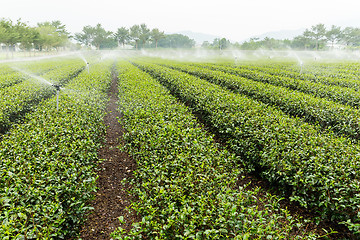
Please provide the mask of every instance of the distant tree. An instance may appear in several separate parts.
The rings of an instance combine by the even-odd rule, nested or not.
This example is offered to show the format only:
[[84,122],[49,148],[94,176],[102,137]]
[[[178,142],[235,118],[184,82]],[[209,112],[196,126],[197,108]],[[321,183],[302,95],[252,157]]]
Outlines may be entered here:
[[141,30],[140,26],[138,25],[133,25],[130,29],[130,35],[131,39],[135,42],[136,49],[138,49],[138,44],[140,40]]
[[171,35],[166,35],[166,37],[162,39],[159,40],[158,45],[159,47],[168,48],[191,48],[195,46],[195,41],[187,36],[180,34],[169,34]]
[[239,49],[241,48],[241,43],[237,42],[236,42],[232,44],[233,47]]
[[334,47],[334,43],[340,41],[342,37],[342,33],[341,28],[334,25],[333,24],[330,30],[326,32],[326,36],[327,40],[331,43],[332,48]]
[[360,46],[360,28],[346,27],[342,32],[342,41],[348,46]]
[[308,37],[303,34],[298,36],[297,36],[292,40],[290,45],[289,46],[294,49],[309,49],[311,48],[311,44],[312,40]]
[[54,21],[50,22],[46,21],[48,22],[42,22],[37,24],[37,30],[40,34],[39,39],[37,42],[38,47],[41,51],[44,48],[48,51],[54,48],[57,50],[61,47],[63,47],[68,43],[69,37],[70,34],[66,31],[66,27],[59,21]]
[[20,44],[19,47],[24,50],[31,50],[35,45],[39,39],[39,33],[36,28],[28,26],[28,24],[23,22],[19,19],[15,24],[10,20],[4,19],[0,19],[0,43],[6,44],[7,52],[15,50],[15,45]]
[[216,38],[213,40],[212,47],[222,50],[223,49],[224,49],[228,48],[231,44],[230,41],[225,38],[219,39],[221,38]]
[[146,43],[150,38],[150,29],[145,25],[147,24],[141,24],[140,27],[140,37],[139,35],[140,40],[142,43],[142,47],[144,48]]
[[342,32],[342,42],[343,42],[348,46],[350,46],[353,41],[352,38],[352,33],[354,29],[355,28],[350,27],[346,27]]
[[98,48],[103,49],[113,49],[117,47],[118,45],[118,41],[113,37],[109,37],[105,38],[102,42],[101,40],[100,47]]
[[112,34],[112,32],[108,31],[105,30],[101,25],[102,24],[97,24],[95,28],[94,29],[94,37],[92,43],[97,49],[100,49],[101,47],[107,45],[103,43],[109,42],[109,39],[108,39]]
[[241,49],[246,50],[255,50],[261,48],[261,41],[260,43],[259,38],[250,38],[250,40],[249,41],[245,41],[241,46]]
[[74,38],[77,41],[86,46],[90,46],[93,38],[95,34],[94,31],[93,27],[89,26],[84,26],[81,33],[75,33]]
[[11,27],[12,27],[12,22],[9,20],[3,18],[3,19],[0,20],[0,43],[7,44]]
[[282,45],[280,40],[277,40],[273,38],[266,37],[261,41],[262,43],[262,47],[266,49],[278,49],[282,48]]
[[119,44],[120,45],[121,43],[124,49],[126,43],[130,40],[130,35],[129,30],[124,27],[120,27],[122,28],[118,28],[116,33],[114,35],[115,38]]
[[209,41],[204,41],[201,46],[203,48],[209,48],[211,45]]
[[52,21],[51,24],[54,28],[55,26],[55,32],[57,37],[57,41],[56,41],[54,46],[57,50],[60,47],[64,47],[68,42],[70,37],[70,33],[66,30],[66,26],[65,25],[61,23],[62,22],[58,20],[56,21]]
[[286,39],[284,40],[280,40],[272,38],[266,37],[262,40],[259,40],[259,38],[251,38],[250,41],[245,42],[239,46],[238,42],[237,44],[236,42],[233,46],[237,48],[239,48],[240,46],[241,49],[248,50],[265,49],[286,49],[290,46],[292,42],[291,41]]
[[108,45],[105,43],[110,43],[111,39],[112,32],[108,31],[105,30],[101,25],[102,24],[98,24],[94,27],[88,26],[83,27],[83,29],[82,33],[76,33],[75,35],[75,39],[81,43],[82,43],[88,46],[91,45],[95,47],[97,48],[95,49],[106,48],[104,47]]
[[40,34],[35,27],[31,27],[25,24],[18,28],[18,30],[21,36],[20,41],[19,40],[20,46],[18,46],[22,49],[30,52],[36,45],[40,39]]
[[49,22],[41,22],[43,23],[38,23],[37,30],[39,33],[40,34],[39,38],[38,45],[39,50],[44,50],[49,51],[58,44],[57,34],[56,31],[56,27],[55,27]]
[[159,29],[155,28],[156,29],[152,29],[152,31],[150,33],[150,39],[151,37],[152,41],[155,41],[155,48],[157,48],[158,42],[161,39],[165,38],[165,36],[164,32],[160,32]]
[[16,25],[15,26],[11,20],[3,19],[0,22],[0,42],[6,45],[8,52],[14,50],[15,46],[15,44],[19,42],[20,38],[20,33],[16,30],[19,29],[21,24],[20,20],[18,20]]
[[325,39],[326,35],[326,29],[324,24],[318,24],[311,27],[311,30],[307,30],[305,31],[304,36],[306,36],[311,38],[314,40],[315,40],[316,45],[315,48],[317,51],[319,48],[320,42]]

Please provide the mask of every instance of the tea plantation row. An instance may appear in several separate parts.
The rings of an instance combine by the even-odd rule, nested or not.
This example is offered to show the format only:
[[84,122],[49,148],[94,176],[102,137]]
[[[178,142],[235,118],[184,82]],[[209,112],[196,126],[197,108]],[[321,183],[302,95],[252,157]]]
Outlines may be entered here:
[[[111,62],[104,62],[92,66],[90,74],[84,71],[75,78],[70,80],[60,93],[60,110],[56,111],[56,97],[52,97],[39,103],[35,111],[26,114],[23,124],[16,125],[5,135],[0,143],[0,239],[68,239],[77,235],[85,216],[89,211],[88,201],[92,198],[96,180],[95,167],[98,161],[97,150],[101,146],[105,128],[103,123],[104,111],[107,100],[107,92],[111,80],[110,73]],[[72,72],[64,69],[63,75]]]
[[242,95],[233,93],[199,78],[171,69],[144,62],[135,62],[139,67],[148,72],[165,86],[178,98],[193,108],[201,117],[204,122],[225,142],[228,149],[239,156],[242,162],[249,170],[258,172],[265,179],[272,183],[276,184],[289,194],[291,199],[298,202],[303,206],[316,210],[323,218],[333,221],[354,221],[352,227],[356,230],[360,220],[360,214],[359,210],[360,198],[359,172],[360,148],[358,144],[354,144],[345,138],[337,137],[330,132],[320,131],[316,124],[308,124],[299,119],[290,117],[282,111]]

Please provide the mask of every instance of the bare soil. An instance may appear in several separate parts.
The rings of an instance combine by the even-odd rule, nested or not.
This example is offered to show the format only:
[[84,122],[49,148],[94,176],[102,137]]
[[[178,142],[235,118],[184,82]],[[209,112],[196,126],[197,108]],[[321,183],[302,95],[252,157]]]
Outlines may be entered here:
[[[98,154],[99,158],[104,160],[98,166],[97,192],[95,198],[90,204],[94,209],[91,214],[87,217],[87,220],[81,230],[80,237],[84,240],[100,240],[111,239],[109,235],[120,226],[129,231],[132,222],[139,221],[138,216],[134,213],[129,213],[127,209],[134,198],[127,192],[131,187],[130,185],[121,183],[124,178],[129,179],[133,177],[132,173],[136,168],[136,163],[127,153],[122,151],[118,148],[121,144],[120,137],[124,134],[124,130],[119,121],[122,117],[118,109],[117,102],[118,98],[117,77],[113,74],[112,82],[109,94],[110,100],[106,110],[107,114],[103,121],[107,127],[106,134],[106,142],[100,150]],[[118,218],[123,215],[126,224],[121,225]]]
[[[289,238],[289,239],[293,239],[301,232],[310,232],[318,234],[320,236],[325,236],[321,239],[338,240],[359,240],[358,236],[356,236],[344,225],[334,221],[324,220],[319,220],[319,213],[317,213],[315,209],[307,209],[301,206],[297,203],[289,200],[289,193],[285,193],[285,195],[279,202],[281,209],[287,209],[291,215],[296,219],[300,218],[309,220],[302,229],[295,230]],[[247,189],[252,190],[259,187],[260,188],[259,195],[264,196],[268,193],[278,196],[283,196],[284,194],[280,192],[278,186],[275,184],[270,184],[267,180],[263,179],[257,174],[255,172],[251,173],[244,171],[239,177],[235,187],[237,189],[241,186],[247,185]],[[193,113],[202,127],[208,131],[214,134],[214,138],[215,142],[219,143],[222,148],[226,149],[226,146],[218,135],[216,131],[207,125],[202,114],[193,110]],[[238,168],[244,168],[244,166],[239,165]],[[329,234],[331,230],[336,233]],[[185,104],[191,108],[190,104],[186,103]]]
[[[125,131],[119,122],[121,119],[121,114],[117,109],[117,79],[114,75],[109,95],[110,99],[107,109],[107,114],[104,120],[107,127],[106,138],[106,144],[99,150],[99,158],[104,159],[99,165],[96,197],[90,205],[95,208],[89,216],[81,231],[81,239],[86,240],[100,240],[111,239],[110,234],[120,226],[129,231],[131,227],[131,223],[140,221],[140,218],[134,213],[130,213],[125,209],[130,206],[131,201],[135,200],[133,196],[129,195],[127,191],[132,187],[128,183],[124,186],[120,181],[125,178],[129,179],[136,168],[136,164],[134,160],[130,158],[128,154],[119,150],[121,143],[119,139]],[[311,221],[302,229],[298,231],[315,232],[321,235],[326,235],[324,229],[329,232],[331,228],[339,233],[333,234],[324,239],[356,239],[356,237],[343,225],[328,221],[321,221],[317,224]],[[249,189],[253,189],[257,187],[261,187],[260,195],[264,195],[267,192],[278,195],[276,188],[255,174],[244,173],[238,178],[237,187],[247,184]],[[314,211],[304,208],[293,202],[290,202],[287,197],[279,202],[281,207],[289,210],[294,217],[300,217],[308,219],[315,219],[319,216]],[[195,113],[196,116],[205,129],[211,130],[204,123],[201,114]],[[121,225],[118,219],[122,215],[127,225]],[[298,233],[295,231],[289,239],[295,238]],[[220,140],[216,138],[217,142],[224,146]]]

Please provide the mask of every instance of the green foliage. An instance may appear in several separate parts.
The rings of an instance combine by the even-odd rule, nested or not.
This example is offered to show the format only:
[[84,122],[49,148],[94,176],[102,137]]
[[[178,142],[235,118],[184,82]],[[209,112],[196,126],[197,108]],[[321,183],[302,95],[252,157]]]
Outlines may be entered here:
[[230,41],[225,38],[215,38],[211,44],[207,42],[204,42],[202,45],[202,47],[205,47],[211,49],[218,49],[220,50],[225,49],[230,47],[231,45]]
[[158,41],[158,47],[167,48],[191,48],[195,46],[195,41],[187,36],[180,34],[168,34],[170,35],[166,35],[166,37]]
[[155,40],[155,48],[157,48],[158,42],[161,39],[165,38],[165,36],[164,32],[160,32],[159,29],[155,28],[156,29],[151,30],[150,34],[151,36],[151,38],[154,42]]
[[66,30],[64,25],[59,21],[39,23],[37,27],[31,27],[26,24],[19,19],[14,25],[11,20],[1,19],[0,22],[0,42],[6,45],[9,50],[14,50],[15,44],[20,44],[19,47],[24,50],[30,50],[35,48],[39,50],[45,49],[50,50],[53,48],[57,48],[65,46],[68,41],[69,34]]
[[51,22],[46,22],[38,23],[38,25],[36,29],[38,31],[39,35],[35,42],[37,48],[41,50],[44,49],[48,51],[52,49],[56,49],[60,47],[64,47],[68,42],[69,34],[66,30],[64,25],[59,21],[53,21]]
[[[346,87],[359,91],[360,87],[356,70],[354,71],[349,68],[353,67],[357,68],[360,66],[358,65],[351,66],[354,64],[346,63],[342,64],[336,63],[336,67],[329,64],[324,66],[323,62],[318,68],[314,63],[308,64],[303,64],[303,69],[301,72],[301,66],[298,66],[298,64],[293,64],[292,67],[284,67],[282,62],[280,65],[276,64],[269,66],[251,66],[247,65],[235,66],[230,67],[238,67],[241,69],[245,69],[283,77],[288,77],[296,79],[309,81],[317,83],[321,83],[327,85],[331,85],[335,86]],[[206,65],[200,65],[203,66],[210,67],[212,66]],[[233,70],[229,71],[232,72]],[[232,73],[236,74],[235,72]]]
[[245,50],[268,49],[282,49],[286,50],[290,48],[294,49],[317,50],[322,50],[330,48],[334,48],[335,43],[341,44],[348,48],[360,46],[360,28],[347,27],[342,30],[339,26],[332,25],[328,31],[324,24],[317,24],[306,30],[300,35],[296,36],[292,39],[283,39],[285,40],[270,38],[272,37],[265,37],[264,39],[256,38],[251,38],[247,41],[245,41],[241,44],[237,43],[233,44],[234,47],[239,48]]
[[118,28],[116,34],[115,32],[114,37],[118,42],[118,43],[123,45],[123,48],[127,42],[128,43],[130,39],[129,30],[124,27],[120,27],[122,28]]
[[133,25],[130,29],[130,36],[135,43],[136,49],[138,49],[138,45],[140,40],[141,30],[140,26],[138,25]]
[[355,108],[360,108],[360,93],[355,89],[344,87],[344,85],[353,86],[357,86],[356,81],[342,81],[345,83],[338,83],[342,80],[327,79],[323,83],[321,79],[319,81],[306,78],[304,79],[297,79],[286,75],[280,74],[271,74],[264,72],[259,71],[240,68],[229,68],[221,66],[213,65],[209,67],[214,70],[219,70],[242,77],[256,81],[261,82],[268,83],[272,85],[279,86],[309,94],[313,95],[313,96],[327,99],[342,104],[351,106]]
[[222,140],[230,151],[237,154],[250,171],[256,171],[264,178],[278,186],[286,193],[290,194],[290,198],[305,207],[309,207],[316,211],[322,218],[334,221],[351,220],[357,225],[360,221],[358,214],[360,202],[359,167],[360,149],[359,145],[352,144],[346,138],[338,138],[330,134],[319,132],[316,127],[303,122],[299,119],[290,117],[275,108],[238,94],[231,93],[205,81],[181,72],[150,64],[138,63],[140,67],[155,77],[182,101],[188,103],[202,119]]
[[[8,83],[9,87],[7,87],[0,89],[0,133],[4,133],[12,124],[12,122],[16,122],[23,115],[27,112],[32,111],[35,106],[41,101],[52,96],[56,93],[55,89],[50,85],[25,75],[13,74],[14,79],[9,79],[3,84]],[[67,63],[60,67],[51,70],[42,76],[43,78],[58,84],[64,84],[66,83],[84,69],[83,62],[77,59],[72,61],[66,60]],[[28,79],[23,81],[24,77]],[[47,65],[45,66],[49,67],[51,66]]]
[[[127,233],[124,229],[120,228],[111,235],[116,239],[225,239],[233,238],[238,239],[260,238],[283,239],[302,224],[290,216],[287,211],[280,208],[276,197],[266,194],[259,194],[260,189],[247,190],[242,186],[236,190],[235,185],[239,174],[242,170],[236,167],[236,158],[216,144],[212,136],[199,126],[195,118],[184,105],[178,103],[176,99],[155,80],[145,73],[126,63],[120,63],[118,68],[119,74],[119,102],[120,108],[123,113],[123,124],[127,131],[124,137],[126,143],[125,148],[137,162],[137,167],[132,180],[132,193],[136,195],[138,200],[132,203],[132,207],[142,218],[141,222],[134,223],[131,231]],[[313,235],[305,234],[300,230],[298,235],[293,239],[315,239]],[[119,218],[123,223],[125,219]]]
[[94,27],[90,26],[87,26],[83,27],[83,29],[81,33],[76,33],[75,35],[75,39],[81,43],[87,46],[93,45],[97,49],[107,48],[110,47],[110,48],[114,48],[116,44],[116,40],[112,37],[113,32],[107,31],[100,25],[102,24],[98,24]]
[[266,37],[262,40],[261,40],[257,38],[252,38],[249,40],[242,43],[239,47],[240,48],[244,50],[256,50],[261,48],[262,49],[288,49],[290,44],[289,40],[279,40],[272,38]]
[[97,151],[101,143],[105,128],[103,124],[104,110],[107,98],[105,93],[109,86],[110,78],[109,63],[92,67],[91,73],[84,72],[67,84],[66,89],[61,91],[60,100],[60,111],[56,111],[56,97],[51,98],[40,103],[35,112],[27,114],[25,124],[18,125],[5,135],[0,143],[0,223],[0,239],[68,239],[76,236],[78,227],[82,224],[84,215],[88,212],[89,208],[87,204],[92,197],[92,193],[95,189],[95,179],[94,169],[97,161]]
[[[270,84],[255,81],[245,78],[232,75],[228,73],[234,71],[234,68],[224,67],[220,67],[216,65],[198,64],[191,66],[183,64],[176,64],[172,63],[166,66],[189,73],[229,89],[237,93],[243,94],[262,102],[276,106],[283,111],[293,116],[303,118],[306,122],[319,124],[322,127],[335,132],[335,133],[349,137],[355,140],[359,140],[360,122],[360,113],[357,109],[320,98],[307,94],[282,87],[274,86]],[[287,74],[278,70],[273,70],[278,75]],[[220,71],[210,70],[211,68],[222,70]],[[268,70],[267,73],[272,70]]]

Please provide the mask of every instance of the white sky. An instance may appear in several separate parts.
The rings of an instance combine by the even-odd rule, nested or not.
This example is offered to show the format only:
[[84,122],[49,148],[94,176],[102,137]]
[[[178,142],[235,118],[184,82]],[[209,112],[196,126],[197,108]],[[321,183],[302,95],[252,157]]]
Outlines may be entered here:
[[360,27],[360,0],[299,0],[295,1],[287,0],[224,0],[220,1],[206,0],[180,0],[176,1],[166,0],[63,0],[0,0],[0,18],[9,18],[14,21],[19,18],[33,26],[38,22],[59,20],[67,26],[68,31],[73,33],[81,31],[83,26],[88,25],[94,26],[99,22],[106,30],[115,31],[120,27],[130,27],[135,24],[146,23],[149,28],[157,28],[168,33],[186,30],[211,34],[227,38],[233,41],[240,41],[253,36],[272,31],[285,30],[294,30],[302,28],[308,28],[319,23],[324,23],[328,28],[332,25]]

